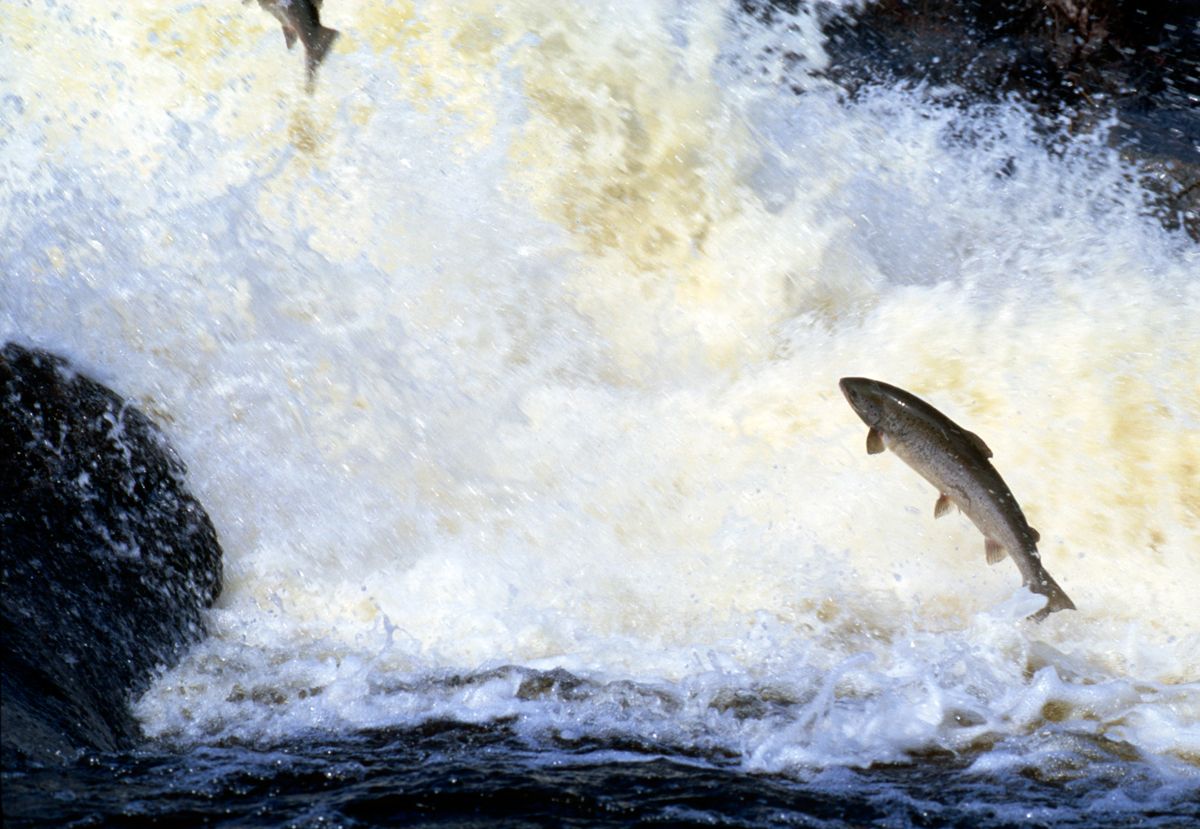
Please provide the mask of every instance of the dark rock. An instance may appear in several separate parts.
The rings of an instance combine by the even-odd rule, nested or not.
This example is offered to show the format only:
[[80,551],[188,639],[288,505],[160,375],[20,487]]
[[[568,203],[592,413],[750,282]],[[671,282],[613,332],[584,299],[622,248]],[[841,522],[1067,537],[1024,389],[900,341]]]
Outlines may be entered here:
[[132,748],[142,737],[129,709],[130,699],[146,689],[157,667],[175,664],[185,648],[203,635],[201,609],[210,606],[221,590],[221,553],[212,523],[184,483],[184,467],[151,421],[109,389],[72,371],[64,359],[9,343],[0,354],[0,564],[3,637],[2,762],[6,770],[30,761],[47,763],[71,761],[82,750],[113,751]]
[[[1141,167],[1148,211],[1170,229],[1182,228],[1200,242],[1200,28],[1200,3],[1195,0],[1161,0],[1151,3],[1122,0],[874,0],[851,15],[816,2],[832,64],[824,74],[854,97],[866,86],[896,83],[957,88],[957,95],[940,95],[937,100],[957,105],[1017,98],[1027,101],[1041,117],[1042,131],[1049,145],[1115,117],[1120,125],[1109,132],[1109,142]],[[800,0],[742,0],[743,9],[764,21],[796,10]],[[803,79],[796,78],[795,91],[803,92]]]

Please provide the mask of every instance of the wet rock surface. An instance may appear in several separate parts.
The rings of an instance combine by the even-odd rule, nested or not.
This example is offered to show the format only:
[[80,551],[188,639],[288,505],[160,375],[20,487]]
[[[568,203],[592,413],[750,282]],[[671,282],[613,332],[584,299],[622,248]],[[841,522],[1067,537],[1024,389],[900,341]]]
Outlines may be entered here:
[[146,688],[156,667],[175,663],[185,648],[203,635],[201,610],[211,605],[221,590],[221,553],[213,525],[184,482],[185,468],[154,424],[110,389],[78,374],[59,356],[9,343],[0,352],[0,572],[2,576],[3,670],[2,767],[70,761],[82,750],[114,751],[129,748],[140,740],[140,730],[129,709],[130,699]]
[[[1029,103],[1040,117],[1048,147],[1065,137],[1099,128],[1114,116],[1118,124],[1108,131],[1108,141],[1138,165],[1150,212],[1170,230],[1182,229],[1200,242],[1200,4],[1192,0],[1163,0],[1154,3],[1102,0],[876,0],[852,14],[812,5],[822,26],[831,63],[822,73],[854,97],[866,86],[908,84],[940,88],[938,99],[952,106],[1016,97]],[[764,19],[797,13],[799,0],[743,0],[744,11]]]

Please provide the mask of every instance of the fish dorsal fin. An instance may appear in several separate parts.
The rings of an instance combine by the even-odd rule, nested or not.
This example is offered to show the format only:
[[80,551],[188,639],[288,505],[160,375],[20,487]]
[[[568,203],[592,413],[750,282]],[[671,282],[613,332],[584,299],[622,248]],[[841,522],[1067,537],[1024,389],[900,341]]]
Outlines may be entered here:
[[1003,546],[990,538],[985,538],[985,546],[987,561],[988,565],[993,565],[1003,560],[1008,553]]
[[885,445],[881,433],[873,427],[868,432],[866,444],[868,454],[877,454],[885,451]]
[[941,493],[935,505],[934,514],[935,519],[943,516],[951,510],[953,503],[947,494]]
[[993,453],[983,440],[976,434],[972,432],[964,430],[965,434],[968,438],[984,456],[984,457],[989,459],[993,457]]

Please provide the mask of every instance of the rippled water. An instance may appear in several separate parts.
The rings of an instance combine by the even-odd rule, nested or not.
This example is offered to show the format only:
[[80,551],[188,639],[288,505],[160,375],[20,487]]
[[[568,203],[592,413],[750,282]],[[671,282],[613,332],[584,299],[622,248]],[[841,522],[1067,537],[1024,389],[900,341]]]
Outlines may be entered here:
[[646,746],[568,751],[518,740],[503,724],[474,727],[433,723],[418,732],[379,731],[337,741],[315,739],[266,751],[205,747],[186,754],[97,759],[66,771],[51,771],[7,781],[6,825],[135,825],[170,822],[234,825],[583,826],[698,825],[848,827],[872,825],[970,827],[1046,826],[1103,827],[1129,823],[1151,827],[1188,827],[1200,819],[1195,788],[1150,770],[1111,766],[1108,775],[1079,774],[1105,752],[1098,747],[1056,752],[1056,770],[974,773],[962,759],[945,758],[860,769],[836,767],[789,775],[748,775],[733,762],[645,753]]

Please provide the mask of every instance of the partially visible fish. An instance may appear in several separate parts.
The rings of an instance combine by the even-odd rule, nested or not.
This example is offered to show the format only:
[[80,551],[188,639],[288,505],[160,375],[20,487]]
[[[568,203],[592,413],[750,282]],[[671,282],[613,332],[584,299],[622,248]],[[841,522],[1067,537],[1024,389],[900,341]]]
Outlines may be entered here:
[[1076,608],[1072,601],[1043,567],[1036,546],[1041,537],[1028,523],[1013,495],[989,460],[993,454],[981,438],[962,428],[926,402],[895,386],[868,378],[843,378],[838,384],[852,408],[869,427],[866,450],[872,455],[890,449],[934,486],[940,493],[934,509],[935,518],[944,515],[954,503],[984,535],[987,560],[991,565],[1010,555],[1031,591],[1048,597],[1048,604],[1029,618],[1040,621],[1053,611]]
[[316,69],[323,59],[339,32],[333,29],[322,26],[319,19],[319,10],[322,0],[259,0],[261,7],[275,16],[281,22],[287,48],[291,49],[298,38],[303,44],[306,54],[306,66],[309,84],[313,81]]

